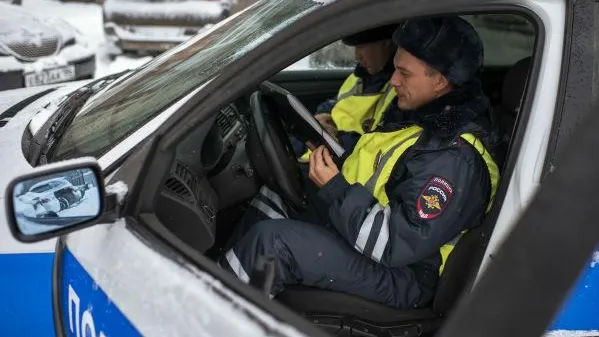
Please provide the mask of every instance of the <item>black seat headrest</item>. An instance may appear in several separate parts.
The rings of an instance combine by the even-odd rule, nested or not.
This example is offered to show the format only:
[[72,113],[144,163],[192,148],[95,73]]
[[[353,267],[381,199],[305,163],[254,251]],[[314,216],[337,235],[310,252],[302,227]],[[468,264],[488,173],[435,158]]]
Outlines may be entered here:
[[502,91],[502,106],[511,113],[515,115],[520,104],[521,98],[522,98],[527,80],[531,62],[531,57],[526,57],[515,63],[506,74],[503,84]]

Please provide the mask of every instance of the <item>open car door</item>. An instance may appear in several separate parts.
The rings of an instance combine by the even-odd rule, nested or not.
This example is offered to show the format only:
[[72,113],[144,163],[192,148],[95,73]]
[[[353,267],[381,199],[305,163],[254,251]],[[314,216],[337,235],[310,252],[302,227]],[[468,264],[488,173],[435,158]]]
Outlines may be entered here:
[[[596,211],[599,206],[599,195],[597,191],[599,176],[594,160],[599,142],[599,117],[596,104],[584,122],[576,129],[568,143],[559,154],[555,172],[550,174],[521,218],[471,292],[462,299],[438,336],[449,337],[542,336],[554,320],[564,300],[583,269],[599,240],[599,227],[595,221]],[[598,336],[599,332],[595,329],[594,333],[574,334],[567,333],[562,336]],[[581,315],[592,315],[591,311]]]

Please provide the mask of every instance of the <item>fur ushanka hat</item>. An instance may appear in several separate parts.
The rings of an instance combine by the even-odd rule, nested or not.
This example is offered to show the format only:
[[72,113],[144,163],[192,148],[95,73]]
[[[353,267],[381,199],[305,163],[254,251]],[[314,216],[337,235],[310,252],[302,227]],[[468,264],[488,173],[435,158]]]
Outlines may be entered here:
[[453,84],[459,86],[472,80],[482,65],[484,53],[482,41],[473,26],[462,18],[455,16],[412,20],[405,21],[393,34],[393,40],[396,44],[441,73]]

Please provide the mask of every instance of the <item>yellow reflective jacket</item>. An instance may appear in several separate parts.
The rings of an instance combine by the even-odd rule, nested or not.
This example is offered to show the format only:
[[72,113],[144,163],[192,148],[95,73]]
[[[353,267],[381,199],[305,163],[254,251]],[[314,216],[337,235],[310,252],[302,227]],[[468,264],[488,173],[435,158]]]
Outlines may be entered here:
[[[422,133],[422,127],[414,125],[406,128],[391,132],[374,132],[363,135],[358,142],[352,153],[345,161],[342,168],[342,173],[349,184],[359,183],[367,188],[377,200],[383,213],[383,219],[391,220],[386,216],[390,211],[389,206],[389,198],[386,191],[386,185],[397,163],[411,146],[416,143]],[[440,215],[450,203],[456,193],[455,188],[448,177],[436,177],[427,182],[416,203],[416,215],[423,219],[433,219]],[[466,133],[459,136],[474,148],[485,164],[490,181],[490,186],[488,200],[486,207],[487,211],[491,207],[499,180],[499,171],[495,162],[480,140],[470,133]],[[374,225],[376,212],[375,216],[367,217],[361,227],[355,246],[363,253],[368,237],[364,226],[370,226],[371,230]],[[440,250],[442,262],[439,272],[443,271],[444,264],[461,234],[442,246]],[[388,241],[383,235],[381,241],[377,240],[372,252],[372,256],[375,261],[380,261],[383,257],[384,247],[383,242]],[[387,228],[385,232],[379,232],[379,239],[383,234],[388,236],[391,228]],[[435,165],[434,161],[431,165]]]

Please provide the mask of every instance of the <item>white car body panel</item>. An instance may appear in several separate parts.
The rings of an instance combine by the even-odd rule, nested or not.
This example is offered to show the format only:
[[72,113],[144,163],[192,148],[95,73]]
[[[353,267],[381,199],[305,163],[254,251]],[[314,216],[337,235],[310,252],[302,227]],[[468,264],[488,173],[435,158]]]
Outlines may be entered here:
[[[66,242],[69,249],[87,272],[133,325],[141,335],[150,337],[173,336],[269,336],[277,333],[281,336],[304,336],[294,328],[281,323],[253,305],[233,293],[210,275],[181,261],[177,263],[155,251],[142,242],[125,227],[125,223],[122,219],[114,224],[101,224],[69,235]],[[87,304],[82,302],[80,308],[86,308]],[[96,327],[101,322],[95,322]]]
[[[57,100],[77,88],[79,83],[75,84],[70,84],[61,86],[56,90],[36,100],[22,110],[9,120],[7,124],[1,129],[0,146],[0,153],[3,153],[3,159],[12,164],[3,166],[0,176],[0,187],[1,191],[5,191],[10,180],[17,176],[24,174],[32,170],[32,166],[27,162],[21,151],[21,140],[24,132],[32,118],[48,103]],[[55,239],[40,242],[35,244],[23,244],[13,239],[8,226],[0,226],[0,237],[4,238],[0,247],[0,253],[39,252],[53,252],[55,245]],[[9,90],[10,91],[0,93],[0,102],[4,103],[8,102],[16,104],[18,101],[17,97],[21,94],[26,97],[36,92],[40,92],[46,89],[46,87],[41,87],[37,88]],[[0,207],[0,218],[6,219],[5,207]],[[0,204],[4,205],[4,193],[0,193]],[[4,101],[4,97],[8,97],[7,101]],[[49,118],[49,115],[44,118]]]
[[478,275],[485,269],[490,262],[490,257],[500,249],[502,243],[511,230],[534,195],[540,183],[540,176],[543,169],[549,140],[551,133],[559,83],[561,66],[565,25],[565,2],[561,0],[524,0],[519,3],[533,11],[540,17],[545,26],[545,41],[539,79],[536,89],[528,123],[519,127],[526,127],[526,131],[517,160],[516,165],[502,207]]

